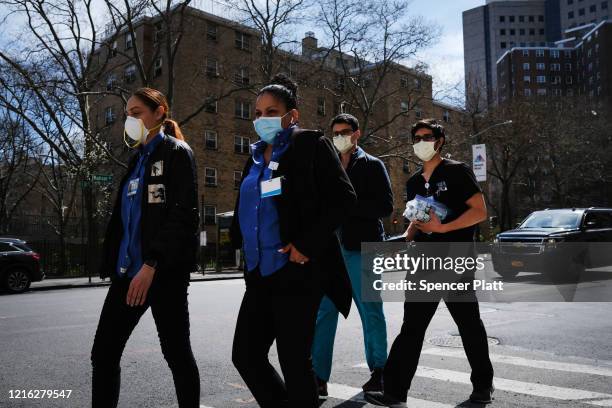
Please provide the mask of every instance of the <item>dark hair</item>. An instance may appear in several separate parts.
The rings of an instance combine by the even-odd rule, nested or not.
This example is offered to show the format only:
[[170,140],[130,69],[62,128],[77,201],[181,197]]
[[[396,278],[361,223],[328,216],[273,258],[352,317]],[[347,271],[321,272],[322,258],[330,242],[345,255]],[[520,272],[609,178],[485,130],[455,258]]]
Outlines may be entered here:
[[354,116],[350,114],[344,113],[340,114],[339,114],[333,118],[330,124],[331,129],[336,124],[349,124],[354,132],[358,130],[359,130],[359,123],[358,119]]
[[160,106],[164,106],[164,113],[162,119],[163,121],[164,133],[184,141],[185,139],[177,122],[171,119],[170,118],[170,111],[168,102],[166,96],[158,90],[152,88],[148,88],[140,88],[133,92],[132,96],[136,97],[144,103],[151,111],[155,111]]
[[276,75],[271,79],[269,84],[261,89],[256,96],[259,96],[265,93],[269,93],[284,103],[288,111],[297,108],[297,100],[298,84],[285,74],[281,73]]
[[445,130],[443,126],[435,119],[430,118],[428,119],[424,119],[417,122],[412,126],[411,130],[411,134],[413,141],[417,131],[424,128],[431,130],[435,138],[438,139],[444,137],[446,140]]

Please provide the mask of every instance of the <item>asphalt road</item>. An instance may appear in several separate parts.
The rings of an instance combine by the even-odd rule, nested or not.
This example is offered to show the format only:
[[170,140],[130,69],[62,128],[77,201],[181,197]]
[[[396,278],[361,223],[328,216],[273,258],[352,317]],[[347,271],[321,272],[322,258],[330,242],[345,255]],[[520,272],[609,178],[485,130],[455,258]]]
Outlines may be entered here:
[[[482,303],[481,312],[490,337],[499,344],[490,347],[496,377],[495,407],[612,407],[612,303]],[[55,290],[0,296],[0,407],[87,407],[90,403],[91,372],[89,354],[102,303],[108,287]],[[235,319],[244,288],[241,280],[193,282],[190,288],[192,342],[202,380],[201,407],[251,408],[257,406],[232,365],[230,355]],[[468,363],[461,348],[434,346],[438,344],[455,345],[456,327],[442,302],[427,334],[427,341],[410,394],[409,407],[438,408],[473,405],[463,404],[470,392]],[[122,361],[122,387],[120,407],[177,407],[170,371],[162,357],[151,313],[147,311],[128,343]],[[340,322],[336,343],[330,398],[322,407],[372,407],[361,400],[358,389],[369,375],[364,363],[361,325],[357,314],[353,313],[348,320]],[[9,399],[9,390],[31,390],[35,389],[72,389],[69,399]],[[385,303],[390,343],[398,332],[402,318],[402,303]],[[273,349],[270,359],[277,360]]]

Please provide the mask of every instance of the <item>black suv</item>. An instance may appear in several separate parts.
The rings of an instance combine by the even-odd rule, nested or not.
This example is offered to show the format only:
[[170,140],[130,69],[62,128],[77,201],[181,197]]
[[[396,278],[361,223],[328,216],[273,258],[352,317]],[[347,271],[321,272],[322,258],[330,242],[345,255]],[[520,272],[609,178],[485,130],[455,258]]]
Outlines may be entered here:
[[559,277],[575,279],[587,268],[591,268],[612,265],[612,208],[589,208],[549,209],[533,212],[514,229],[498,234],[492,246],[492,259],[494,270],[504,278],[514,278],[520,271],[552,273]]
[[30,286],[31,282],[44,279],[44,275],[41,270],[40,265],[40,255],[32,250],[23,240],[14,238],[0,238],[0,282],[10,293],[20,293],[26,291]]

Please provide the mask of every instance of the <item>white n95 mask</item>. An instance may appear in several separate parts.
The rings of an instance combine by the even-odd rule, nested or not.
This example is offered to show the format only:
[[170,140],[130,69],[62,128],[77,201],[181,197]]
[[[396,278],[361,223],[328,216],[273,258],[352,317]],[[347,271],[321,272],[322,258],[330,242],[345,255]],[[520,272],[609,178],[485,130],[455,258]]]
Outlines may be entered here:
[[340,135],[338,136],[334,136],[333,139],[333,143],[336,148],[339,152],[343,154],[349,151],[354,145],[351,140],[352,136],[353,135],[349,135],[345,136]]
[[143,120],[131,116],[127,116],[124,126],[124,141],[126,145],[130,148],[135,148],[144,143],[149,133],[154,130],[161,128],[162,124],[160,124],[151,129],[147,129],[144,124]]

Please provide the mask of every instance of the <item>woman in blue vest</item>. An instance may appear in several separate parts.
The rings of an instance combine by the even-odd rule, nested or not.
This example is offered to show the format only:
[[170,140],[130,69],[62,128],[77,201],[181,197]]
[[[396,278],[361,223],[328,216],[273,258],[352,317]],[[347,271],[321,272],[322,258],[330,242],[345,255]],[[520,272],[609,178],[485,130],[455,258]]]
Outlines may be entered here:
[[[356,200],[354,191],[331,142],[321,132],[299,128],[297,85],[285,75],[277,75],[257,95],[254,128],[260,139],[251,146],[252,152],[246,163],[235,208],[231,234],[234,247],[244,250],[246,290],[238,316],[233,345],[233,363],[261,407],[313,408],[318,406],[317,385],[311,363],[311,351],[317,313],[323,294],[327,295],[344,315],[348,315],[351,302],[351,288],[335,232]],[[269,349],[275,340],[284,380],[270,363],[268,357]]]
[[200,385],[198,369],[190,346],[187,295],[190,273],[196,269],[199,244],[199,222],[196,169],[193,154],[176,123],[169,119],[169,107],[165,96],[159,91],[149,88],[140,88],[127,101],[124,140],[128,146],[136,150],[129,163],[127,172],[121,181],[115,204],[105,237],[100,274],[102,278],[111,277],[111,283],[102,310],[91,354],[93,371],[92,386],[92,406],[102,408],[117,407],[120,387],[120,361],[126,342],[141,317],[150,305],[157,329],[163,354],[172,372],[180,408],[196,408],[200,406]]

